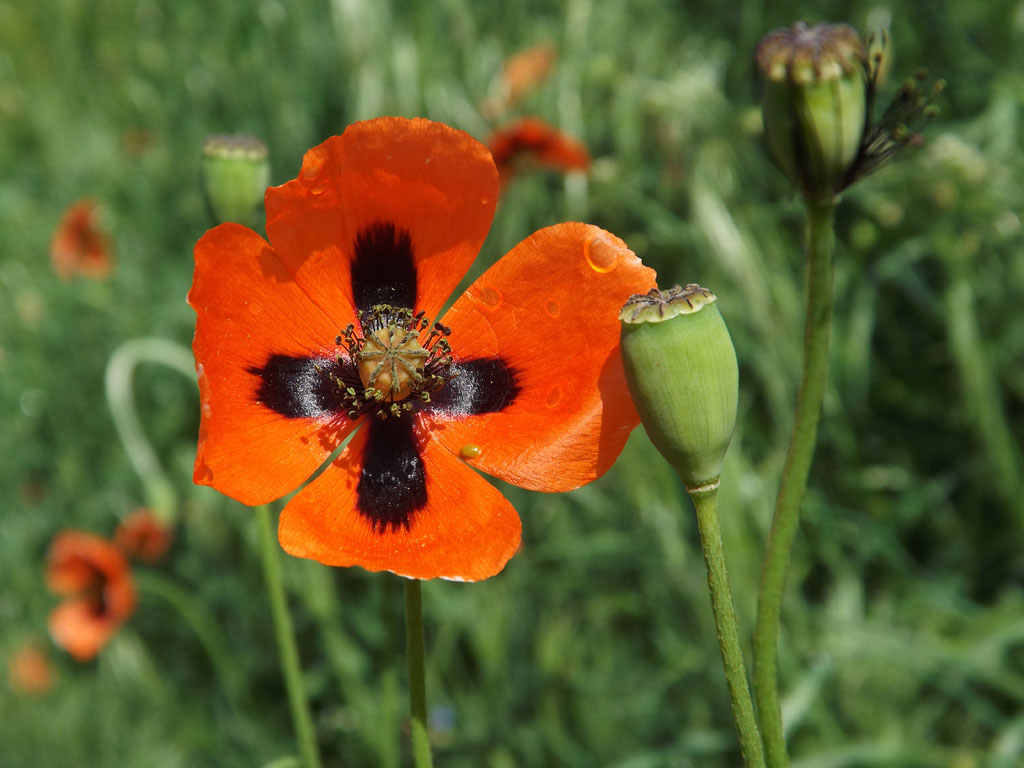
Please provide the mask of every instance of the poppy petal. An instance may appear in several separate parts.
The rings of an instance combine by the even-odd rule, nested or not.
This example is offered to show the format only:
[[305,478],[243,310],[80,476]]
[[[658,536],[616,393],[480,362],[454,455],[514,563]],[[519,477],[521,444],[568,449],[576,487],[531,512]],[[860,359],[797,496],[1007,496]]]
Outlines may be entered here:
[[121,621],[115,621],[103,614],[97,614],[93,605],[90,601],[82,599],[69,599],[56,606],[50,615],[48,624],[50,633],[56,645],[67,651],[78,661],[85,661],[94,658],[119,627]]
[[36,695],[45,693],[52,688],[56,675],[56,670],[48,657],[34,641],[29,641],[11,656],[9,663],[9,681],[11,689],[18,694]]
[[[413,425],[408,427],[407,438],[400,437],[401,427],[388,427],[384,434],[373,430],[383,422],[370,422],[355,434],[349,444],[327,470],[292,499],[280,516],[279,536],[282,547],[291,554],[335,566],[360,566],[371,571],[387,570],[414,579],[442,578],[469,581],[484,579],[499,572],[518,548],[521,525],[515,510],[496,488]],[[396,519],[393,497],[375,493],[388,478],[398,484],[399,509],[408,516]],[[410,468],[423,476],[422,496],[410,495],[402,472]],[[403,439],[409,439],[412,447],[396,445]],[[388,447],[396,458],[387,464]],[[368,492],[365,487],[368,477],[373,488]]]
[[172,541],[173,529],[147,508],[140,508],[131,513],[118,524],[114,537],[114,542],[128,557],[138,559],[149,564],[155,564],[167,551]]
[[121,580],[128,571],[128,564],[121,552],[108,540],[93,534],[75,530],[63,530],[55,537],[50,546],[46,566],[46,578],[49,589],[58,594],[71,594],[85,590],[96,584],[98,580],[115,581]]
[[51,239],[51,260],[57,275],[66,281],[75,275],[98,279],[104,278],[109,274],[112,264],[112,249],[109,236],[97,223],[97,202],[90,197],[76,202],[66,209]]
[[567,223],[542,229],[523,241],[475,282],[442,319],[453,330],[449,340],[457,365],[476,366],[476,382],[457,386],[478,392],[471,407],[448,408],[442,390],[428,418],[435,420],[437,439],[454,453],[468,457],[476,468],[524,488],[546,491],[564,491],[583,485],[604,473],[617,458],[629,434],[639,421],[630,399],[619,354],[619,310],[631,294],[646,292],[655,285],[655,275],[615,236],[589,224]]
[[497,193],[497,173],[488,149],[467,134],[428,120],[386,117],[354,124],[306,153],[298,179],[266,191],[267,236],[296,281],[322,310],[344,325],[353,320],[357,309],[367,310],[374,303],[390,303],[424,311],[433,318],[473,262],[491,225]]
[[314,305],[292,278],[268,243],[253,231],[236,224],[224,224],[208,232],[195,246],[195,279],[188,299],[198,316],[194,345],[201,401],[201,423],[194,481],[211,486],[248,505],[267,503],[298,487],[322,464],[353,427],[337,397],[335,379],[340,370],[333,343],[341,329]]
[[49,627],[55,642],[81,661],[92,658],[134,609],[136,599],[134,586],[127,560],[114,544],[98,536],[78,531],[63,531],[52,541],[47,560],[47,583],[57,593],[74,593],[51,613]]
[[506,184],[522,166],[532,163],[565,172],[576,170],[587,170],[590,166],[590,155],[585,145],[577,139],[548,124],[539,118],[523,118],[493,132],[487,142],[499,172],[502,186]]

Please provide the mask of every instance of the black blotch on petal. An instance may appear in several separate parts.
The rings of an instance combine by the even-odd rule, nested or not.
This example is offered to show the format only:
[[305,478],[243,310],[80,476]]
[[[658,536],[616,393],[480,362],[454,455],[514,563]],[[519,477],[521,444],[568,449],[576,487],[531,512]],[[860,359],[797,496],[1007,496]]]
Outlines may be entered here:
[[438,391],[431,393],[431,401],[428,408],[453,414],[474,415],[499,412],[512,403],[521,391],[516,379],[516,372],[500,358],[480,358],[453,363],[444,386]]
[[396,227],[392,222],[377,221],[361,230],[355,238],[351,275],[354,302],[357,309],[369,313],[374,305],[385,304],[397,307],[414,308],[417,292],[417,276],[414,262],[412,241],[408,231]]
[[389,527],[392,531],[410,528],[413,514],[427,505],[426,472],[412,429],[412,419],[406,416],[383,419],[371,418],[366,427],[369,431],[360,477],[356,490],[356,508],[361,515],[369,520],[373,530],[383,534]]
[[334,358],[304,358],[273,354],[262,367],[249,367],[248,372],[260,378],[256,396],[260,403],[286,418],[313,418],[336,413],[342,409],[341,397],[332,378],[348,379],[354,373],[347,364]]

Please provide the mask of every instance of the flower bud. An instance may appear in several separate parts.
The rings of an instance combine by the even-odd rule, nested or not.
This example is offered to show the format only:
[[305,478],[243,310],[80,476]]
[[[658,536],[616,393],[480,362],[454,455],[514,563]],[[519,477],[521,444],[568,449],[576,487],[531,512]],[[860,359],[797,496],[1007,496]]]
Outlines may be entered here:
[[210,214],[216,223],[233,222],[251,225],[258,206],[262,203],[269,180],[268,154],[266,146],[258,138],[241,135],[218,135],[208,137],[204,144],[202,158],[202,186]]
[[620,312],[622,355],[629,389],[646,431],[652,442],[690,489],[716,482],[720,474],[723,460],[735,427],[738,398],[738,367],[731,337],[715,303],[717,297],[695,283],[682,288],[676,286],[667,292],[653,289],[648,293],[632,296]]
[[776,163],[809,201],[829,201],[848,184],[847,175],[858,156],[867,124],[870,95],[866,47],[857,32],[845,24],[821,24],[811,27],[799,21],[792,29],[777,29],[762,38],[754,53],[762,87],[762,105],[766,142]]

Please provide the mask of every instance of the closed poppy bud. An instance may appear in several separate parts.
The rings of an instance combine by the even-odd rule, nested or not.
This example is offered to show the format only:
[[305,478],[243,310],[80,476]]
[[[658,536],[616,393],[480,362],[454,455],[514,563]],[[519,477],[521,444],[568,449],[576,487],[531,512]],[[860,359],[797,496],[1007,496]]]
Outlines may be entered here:
[[646,432],[657,449],[676,470],[687,487],[691,489],[717,481],[735,427],[738,398],[738,367],[731,337],[715,303],[715,295],[695,283],[682,288],[677,286],[667,291],[652,289],[649,293],[633,295],[620,312],[622,355],[629,389]]
[[210,214],[216,223],[232,222],[251,224],[258,206],[263,200],[265,191],[269,183],[269,169],[267,147],[258,138],[242,135],[215,135],[207,138],[204,144],[202,159],[202,186]]
[[849,184],[848,174],[858,156],[866,126],[869,98],[867,49],[854,28],[840,24],[820,24],[810,27],[799,21],[792,29],[777,29],[762,38],[756,49],[755,59],[762,86],[762,105],[766,142],[776,163],[810,201],[828,201]]

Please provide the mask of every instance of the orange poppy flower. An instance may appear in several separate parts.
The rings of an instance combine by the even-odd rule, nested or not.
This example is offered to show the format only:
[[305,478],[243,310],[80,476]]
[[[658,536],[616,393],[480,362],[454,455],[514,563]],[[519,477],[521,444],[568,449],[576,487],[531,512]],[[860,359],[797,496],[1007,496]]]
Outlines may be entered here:
[[539,118],[531,117],[518,120],[494,131],[487,142],[499,172],[503,187],[523,165],[535,164],[563,171],[578,170],[588,170],[590,163],[590,156],[585,146],[578,140],[558,130]]
[[55,643],[81,662],[93,658],[135,608],[135,589],[128,564],[122,552],[112,543],[98,536],[78,531],[64,531],[53,540],[49,553],[46,574],[49,588],[56,593],[70,595],[50,614],[49,629]]
[[507,58],[503,64],[500,76],[496,78],[492,93],[481,106],[481,111],[487,119],[495,119],[508,109],[518,104],[522,98],[546,80],[552,72],[557,59],[557,51],[551,43],[543,43],[520,51]]
[[9,661],[9,681],[10,687],[15,693],[33,695],[40,695],[49,691],[53,685],[55,674],[52,664],[46,655],[35,642],[28,642],[19,648]]
[[143,508],[131,513],[120,522],[115,533],[114,542],[129,557],[151,564],[159,561],[169,548],[173,535],[171,529],[156,518],[150,510]]
[[250,505],[267,503],[298,487],[352,434],[339,456],[289,502],[280,518],[279,539],[286,552],[327,564],[390,571],[412,578],[484,579],[500,571],[519,545],[521,523],[510,503],[474,468],[531,490],[564,491],[592,481],[611,466],[638,420],[628,394],[619,356],[618,310],[629,295],[652,288],[655,276],[618,238],[596,227],[577,223],[552,226],[529,236],[476,281],[438,322],[431,322],[471,265],[491,225],[497,193],[497,171],[486,148],[466,134],[423,119],[382,118],[356,124],[306,153],[298,179],[266,192],[268,242],[242,225],[226,223],[206,233],[195,248],[195,277],[188,301],[198,314],[194,344],[201,400],[201,424],[194,478]]
[[549,76],[557,59],[555,47],[549,43],[543,43],[518,52],[507,59],[502,68],[502,82],[505,93],[505,100],[508,105],[514,105],[527,93],[535,88]]
[[87,197],[74,203],[64,212],[51,240],[51,258],[53,266],[59,277],[66,280],[76,275],[97,279],[105,278],[109,274],[112,263],[112,250],[108,236],[98,226],[96,220],[97,202]]

